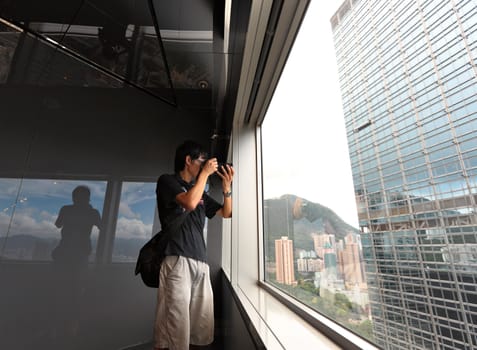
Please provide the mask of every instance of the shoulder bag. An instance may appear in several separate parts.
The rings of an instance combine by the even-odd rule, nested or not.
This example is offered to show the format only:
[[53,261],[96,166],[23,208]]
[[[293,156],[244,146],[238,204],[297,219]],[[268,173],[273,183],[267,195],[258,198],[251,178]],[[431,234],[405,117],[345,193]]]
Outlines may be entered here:
[[162,230],[154,235],[140,250],[135,269],[135,275],[140,274],[145,285],[152,288],[158,288],[159,284],[159,275],[161,264],[165,257],[165,250],[169,241],[171,234],[179,229],[189,212],[185,211],[181,215],[177,217],[167,226],[166,230]]

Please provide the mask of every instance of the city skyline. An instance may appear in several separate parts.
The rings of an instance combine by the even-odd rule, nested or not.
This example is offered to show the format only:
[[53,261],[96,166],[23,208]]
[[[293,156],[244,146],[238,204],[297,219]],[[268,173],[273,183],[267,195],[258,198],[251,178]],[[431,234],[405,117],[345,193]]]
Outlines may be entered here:
[[[266,280],[290,293],[309,306],[365,337],[372,339],[369,300],[364,270],[361,240],[359,231],[348,225],[332,210],[294,195],[285,195],[277,199],[265,199],[264,204],[264,226],[266,265]],[[291,275],[295,278],[284,278]]]

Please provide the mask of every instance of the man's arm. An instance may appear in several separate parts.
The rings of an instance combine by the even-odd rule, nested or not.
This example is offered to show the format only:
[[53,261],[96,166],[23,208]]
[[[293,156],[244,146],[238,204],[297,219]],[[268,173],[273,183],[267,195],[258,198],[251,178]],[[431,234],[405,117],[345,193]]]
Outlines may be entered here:
[[217,168],[217,162],[215,158],[207,161],[199,174],[193,187],[186,192],[179,193],[176,197],[176,201],[184,208],[188,211],[193,211],[197,206],[202,198],[203,193],[205,190],[206,184],[209,176],[215,172]]
[[59,214],[55,222],[55,226],[58,228],[61,228],[63,226],[64,214],[64,208],[63,206],[60,210]]
[[102,231],[102,222],[101,217],[99,211],[95,209],[94,214],[94,225],[96,225],[100,231],[101,229]]
[[231,196],[225,197],[224,195],[224,198],[223,207],[218,210],[217,213],[219,215],[223,217],[224,218],[228,218],[232,217],[232,203]]
[[224,166],[217,173],[222,180],[222,188],[224,196],[223,207],[217,211],[217,214],[225,218],[230,218],[232,215],[232,191],[231,187],[234,173],[234,168],[228,165]]

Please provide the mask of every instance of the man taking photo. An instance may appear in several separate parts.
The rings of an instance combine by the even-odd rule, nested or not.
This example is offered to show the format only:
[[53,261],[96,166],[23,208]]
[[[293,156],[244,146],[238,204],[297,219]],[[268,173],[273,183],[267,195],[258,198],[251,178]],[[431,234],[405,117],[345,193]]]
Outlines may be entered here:
[[[200,346],[207,345],[213,342],[214,328],[213,297],[209,274],[205,241],[203,234],[206,217],[210,219],[217,214],[225,218],[230,218],[232,214],[231,187],[235,169],[229,165],[219,166],[216,158],[207,159],[207,154],[199,144],[193,141],[186,141],[176,149],[174,174],[164,174],[159,177],[156,190],[158,210],[161,224],[163,230],[173,222],[182,221],[178,228],[171,231],[170,238],[165,251],[165,258],[161,266],[155,326],[155,349],[188,350],[190,344]],[[215,173],[222,179],[223,205],[204,193],[209,176]]]

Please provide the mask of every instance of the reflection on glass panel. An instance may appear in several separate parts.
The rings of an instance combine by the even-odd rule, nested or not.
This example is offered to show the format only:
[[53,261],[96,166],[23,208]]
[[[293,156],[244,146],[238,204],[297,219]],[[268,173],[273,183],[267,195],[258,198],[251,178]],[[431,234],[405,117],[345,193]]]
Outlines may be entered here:
[[[160,45],[160,39],[157,34],[152,15],[150,11],[149,2],[124,2],[119,6],[110,7],[104,4],[86,2],[82,7],[77,19],[66,35],[64,43],[68,45],[68,39],[72,33],[73,25],[82,25],[93,22],[97,25],[89,26],[90,30],[94,30],[96,37],[94,41],[94,50],[78,47],[78,52],[107,68],[144,87],[163,88],[171,88],[167,73],[164,59],[165,55]],[[140,77],[146,72],[156,77],[145,82]]]
[[[214,61],[217,65],[222,57],[208,52],[195,51],[191,50],[190,44],[186,47],[183,41],[188,39],[186,38],[179,40],[171,38],[172,39],[164,39],[164,45],[168,53],[168,61],[171,73],[171,78],[176,89],[211,89],[213,81]],[[212,42],[212,36],[205,35],[204,45],[208,46],[207,42]],[[191,36],[191,40],[198,40]]]
[[0,22],[0,84],[5,84],[7,81],[14,55],[21,33],[7,26]]
[[158,222],[155,216],[156,209],[155,183],[128,182],[124,182],[122,188],[114,245],[112,260],[114,262],[135,262],[140,249],[146,241],[150,239],[154,229],[154,233],[160,229],[157,229]]
[[168,76],[162,54],[163,55],[154,27],[145,27],[140,29],[143,37],[141,42],[142,48],[139,52],[138,62],[136,72],[133,78],[139,85],[149,88],[164,88],[170,86],[169,78]]
[[1,258],[7,260],[51,261],[53,257],[60,262],[65,262],[75,258],[94,261],[95,252],[101,221],[100,214],[102,210],[106,187],[106,183],[98,181],[25,179],[0,179],[1,192],[0,203],[2,210],[0,217],[1,238],[0,253]]
[[45,86],[97,87],[122,87],[122,82],[86,64],[39,39],[28,34],[23,37],[21,44],[17,46],[16,58],[14,62],[14,77],[8,82],[14,84],[23,84]]
[[[74,21],[68,29],[62,42],[67,47],[72,48],[75,52],[124,77],[127,75],[127,65],[132,53],[132,42],[133,28],[128,24],[129,11],[133,11],[133,8],[110,7],[105,4],[94,4],[86,0],[81,7]],[[78,35],[79,28],[86,32],[85,35]]]
[[129,81],[156,93],[169,100],[173,99],[169,77],[165,61],[165,55],[162,49],[150,11],[148,2],[127,2],[117,3],[112,7],[106,3],[86,1],[82,5],[76,15],[73,23],[30,23],[29,28],[55,41],[83,57]]
[[6,237],[8,236],[9,227],[11,226],[11,222],[15,208],[18,194],[21,183],[21,179],[7,179],[3,178],[5,179],[0,179],[0,239],[1,241],[0,248],[3,251],[0,254],[0,259],[4,258],[3,252],[6,241]]
[[[72,9],[62,20],[58,18],[43,22],[27,21],[28,31],[49,39],[73,52],[75,58],[68,62],[73,66],[70,72],[64,68],[64,55],[46,51],[42,42],[30,38],[30,42],[21,43],[19,56],[33,58],[32,62],[22,59],[15,63],[15,69],[19,72],[16,83],[80,86],[85,87],[120,87],[131,84],[145,89],[154,95],[173,103],[177,103],[174,89],[195,90],[195,94],[210,94],[216,79],[214,75],[222,73],[222,67],[226,54],[215,52],[212,26],[204,26],[204,17],[197,22],[187,24],[185,29],[180,26],[169,27],[168,19],[166,13],[170,13],[170,4],[165,4],[155,1],[118,2],[113,6],[103,1],[83,1],[75,13]],[[196,8],[203,12],[200,16],[212,15],[207,6],[195,4]],[[27,23],[20,14],[14,13],[10,19],[15,23]],[[103,71],[109,71],[122,82],[118,82]],[[182,20],[178,5],[176,22]],[[91,62],[91,67],[73,60],[84,61]],[[160,16],[163,23],[154,23]],[[57,47],[58,51],[66,51]],[[163,12],[165,5],[167,12]],[[48,81],[45,76],[51,77]],[[159,24],[165,25],[159,28]]]
[[[188,5],[194,13],[201,20],[193,21],[190,24],[185,22],[185,16],[180,8],[176,8],[176,11],[171,11],[167,2],[152,0],[152,9],[158,19],[161,29],[160,33],[164,48],[167,55],[167,60],[174,88],[187,89],[210,89],[213,83],[212,76],[217,64],[223,59],[223,55],[214,55],[214,41],[213,32],[211,24],[213,23],[212,12],[208,11],[198,2],[190,2]],[[168,13],[173,19],[169,18],[164,18],[164,13]]]
[[90,59],[94,62],[106,69],[125,77],[129,51],[125,47],[130,45],[125,37],[121,40],[121,35],[125,34],[127,28],[117,28],[113,26],[109,29],[93,26],[74,25],[70,26],[67,33],[62,33],[65,24],[43,23],[30,24],[30,28],[43,34],[80,55]]

